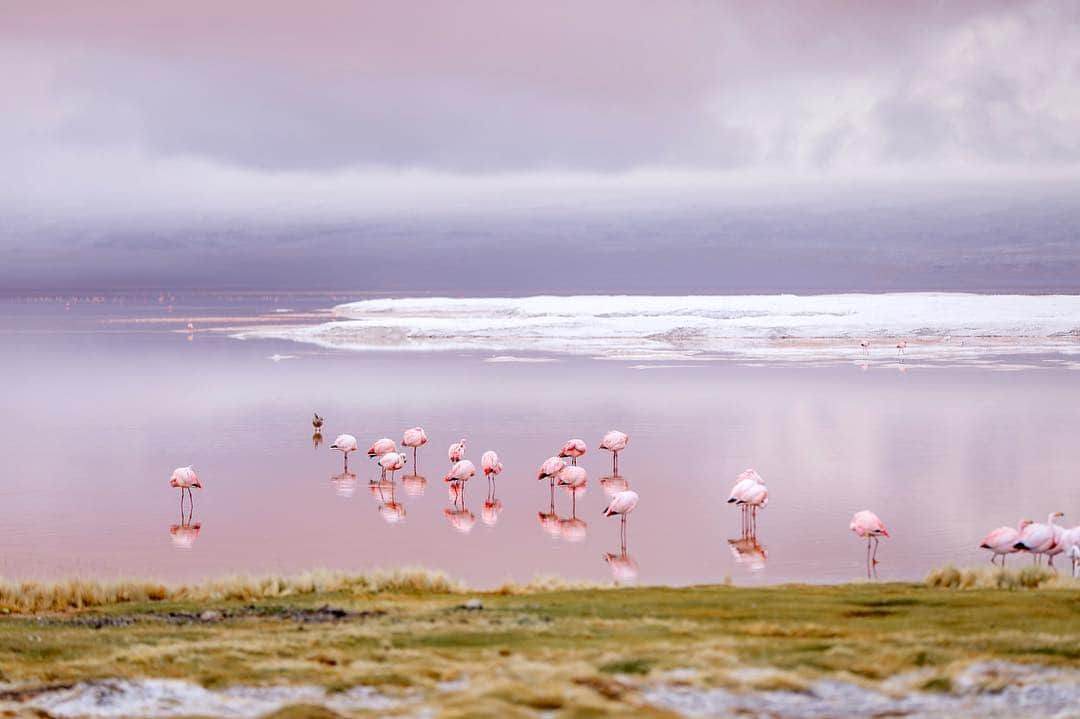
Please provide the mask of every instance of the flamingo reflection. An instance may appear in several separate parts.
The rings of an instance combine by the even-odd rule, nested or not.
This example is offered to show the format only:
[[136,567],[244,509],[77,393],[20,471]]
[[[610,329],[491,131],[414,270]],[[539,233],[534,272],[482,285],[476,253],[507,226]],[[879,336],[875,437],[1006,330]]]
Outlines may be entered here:
[[396,501],[395,494],[396,484],[391,480],[384,479],[377,481],[369,482],[369,490],[374,498],[380,502],[378,509],[381,517],[388,523],[394,524],[404,520],[406,513],[404,506]]
[[347,471],[331,477],[332,482],[338,495],[345,498],[351,497],[355,492],[357,484],[357,476],[353,473]]
[[444,515],[454,529],[461,533],[469,533],[476,524],[476,516],[466,507],[465,488],[465,481],[455,481],[450,484],[450,490],[452,505],[444,510]]
[[175,548],[187,550],[192,548],[201,530],[201,522],[192,522],[193,506],[189,510],[187,517],[185,518],[182,507],[180,511],[180,523],[170,525],[169,530],[171,542]]
[[768,557],[766,549],[759,543],[755,531],[751,530],[743,533],[739,538],[728,540],[729,547],[736,562],[742,564],[748,564],[751,570],[759,570],[764,568]]
[[628,482],[623,476],[616,475],[601,477],[600,484],[606,496],[610,497],[629,488]]
[[311,439],[312,439],[313,448],[316,449],[323,443],[323,436],[320,431],[316,430],[313,434]]
[[[411,475],[406,475],[402,477],[402,482],[405,493],[409,496],[414,497],[420,497],[425,494],[427,483],[426,477],[416,474]],[[414,465],[414,473],[416,469]]]

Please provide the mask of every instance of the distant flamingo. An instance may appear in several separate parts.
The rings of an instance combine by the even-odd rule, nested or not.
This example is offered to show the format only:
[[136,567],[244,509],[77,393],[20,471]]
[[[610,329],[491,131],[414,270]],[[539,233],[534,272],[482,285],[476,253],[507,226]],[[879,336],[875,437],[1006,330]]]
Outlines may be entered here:
[[1020,521],[1016,528],[1003,526],[993,530],[980,542],[980,548],[991,550],[990,562],[995,565],[997,557],[1001,556],[1001,566],[1005,567],[1005,557],[1009,554],[1021,551],[1016,546],[1023,531],[1028,525],[1033,524],[1033,520],[1026,519]]
[[464,457],[466,449],[466,439],[464,437],[458,442],[451,444],[448,450],[448,455],[450,463],[455,463],[461,461]]
[[871,344],[869,340],[864,340],[859,343],[859,345],[863,350],[866,355],[869,355],[869,352]]
[[902,340],[895,345],[898,351],[898,356],[902,358],[905,352],[907,345],[907,340]]
[[621,527],[620,531],[621,541],[624,547],[626,540],[626,524],[627,516],[634,511],[639,501],[639,494],[632,490],[625,490],[613,496],[610,503],[603,512],[604,516],[620,515]]
[[739,476],[729,495],[727,503],[736,503],[742,512],[743,524],[742,533],[753,533],[756,529],[756,513],[758,508],[767,506],[768,500],[768,490],[762,477],[753,469],[745,469]]
[[367,453],[370,458],[378,458],[389,453],[397,452],[397,447],[392,439],[383,437],[377,440],[372,444]]
[[489,450],[484,453],[481,458],[481,467],[486,477],[493,478],[502,472],[503,467],[496,452]]
[[428,439],[424,430],[422,427],[417,426],[404,431],[401,443],[402,447],[411,447],[413,450],[414,472],[417,465],[417,449],[427,443]]
[[319,415],[318,413],[314,413],[312,423],[312,425],[315,430],[319,430],[323,426],[324,422],[324,418]]
[[408,460],[404,454],[395,452],[390,452],[381,456],[378,461],[382,471],[382,477],[385,479],[387,471],[392,473],[402,469]]
[[558,455],[561,458],[570,458],[572,466],[577,464],[577,459],[585,454],[587,450],[587,446],[583,440],[574,438],[567,441],[562,447]]
[[550,479],[553,487],[555,478],[558,473],[565,469],[567,465],[562,459],[552,456],[545,460],[542,464],[538,473],[538,481],[546,478]]
[[1033,556],[1033,561],[1037,564],[1039,560],[1039,555],[1047,555],[1049,565],[1052,566],[1052,560],[1055,553],[1051,555],[1060,537],[1062,528],[1055,525],[1055,520],[1060,517],[1064,517],[1064,513],[1056,512],[1050,514],[1046,523],[1031,523],[1024,528],[1014,546],[1017,549],[1029,551]]
[[610,430],[603,438],[599,446],[603,450],[611,451],[613,454],[613,474],[618,476],[618,453],[627,447],[629,440],[628,435],[618,430]]
[[[859,537],[867,537],[867,563],[877,564],[876,553],[880,536],[890,537],[886,527],[878,516],[869,510],[865,510],[854,513],[849,529]],[[872,558],[871,555],[871,539],[874,544]]]
[[460,460],[454,464],[450,471],[444,478],[444,482],[464,482],[474,476],[476,472],[475,464],[468,460]]
[[180,488],[180,505],[181,517],[183,512],[184,494],[186,491],[191,501],[191,505],[193,509],[193,496],[191,493],[191,488],[202,488],[198,476],[191,465],[184,467],[176,468],[171,475],[170,486],[174,488]]
[[353,435],[347,434],[341,434],[336,437],[334,442],[329,448],[343,452],[344,458],[344,472],[348,471],[348,454],[357,450],[358,446],[357,440]]

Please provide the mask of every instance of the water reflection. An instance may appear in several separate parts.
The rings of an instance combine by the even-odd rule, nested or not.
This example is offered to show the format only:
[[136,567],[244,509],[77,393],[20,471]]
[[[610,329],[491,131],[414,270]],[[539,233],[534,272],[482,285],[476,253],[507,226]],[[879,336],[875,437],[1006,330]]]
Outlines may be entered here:
[[169,528],[170,538],[174,547],[181,549],[188,550],[192,548],[201,530],[201,523],[192,521],[193,509],[193,505],[185,518],[182,507],[179,516],[180,524],[171,524]]
[[497,523],[499,516],[503,509],[503,503],[496,496],[497,482],[494,476],[488,476],[488,493],[481,512],[481,519],[486,526],[493,527]]
[[356,489],[358,480],[356,474],[347,471],[339,474],[334,475],[330,478],[337,494],[342,497],[347,498],[352,497]]
[[449,481],[449,489],[451,506],[444,509],[444,515],[455,530],[462,533],[470,533],[476,522],[475,514],[468,509],[466,503],[466,485],[468,480]]
[[618,493],[629,489],[629,485],[625,477],[617,475],[611,475],[600,478],[600,483],[601,487],[606,495],[610,497]]
[[405,493],[409,496],[414,497],[422,497],[426,492],[427,481],[425,477],[417,474],[407,475],[402,477],[402,482]]
[[728,540],[729,547],[736,562],[740,564],[747,564],[752,571],[758,571],[765,567],[768,556],[767,551],[764,546],[760,544],[755,531],[743,532],[740,537]]
[[323,437],[320,431],[315,431],[312,436],[311,439],[314,449],[318,449],[323,442]]
[[396,484],[392,479],[383,479],[369,482],[369,490],[374,498],[380,502],[378,509],[380,515],[387,523],[395,524],[405,519],[406,513],[404,506],[395,498]]

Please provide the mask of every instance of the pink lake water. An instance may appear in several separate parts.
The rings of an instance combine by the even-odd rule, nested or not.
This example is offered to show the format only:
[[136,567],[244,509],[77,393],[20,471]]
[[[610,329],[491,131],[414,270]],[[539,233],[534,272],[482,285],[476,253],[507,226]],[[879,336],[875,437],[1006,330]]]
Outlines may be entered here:
[[[629,362],[545,355],[550,362],[486,362],[488,352],[335,351],[281,340],[237,340],[211,329],[256,316],[289,323],[345,299],[325,296],[202,296],[160,301],[155,297],[106,298],[103,303],[0,301],[0,576],[5,578],[148,577],[179,581],[231,574],[292,573],[318,567],[351,570],[423,565],[479,586],[546,575],[605,582],[632,566],[641,584],[835,582],[866,578],[865,545],[847,531],[852,512],[868,508],[880,514],[893,536],[879,549],[879,580],[918,580],[936,566],[985,564],[978,540],[993,527],[1064,510],[1069,526],[1080,521],[1080,442],[1080,374],[1066,367],[1030,361],[1016,371],[881,359],[815,365],[785,362]],[[417,495],[418,480],[372,490],[377,467],[358,453],[349,462],[356,479],[342,478],[342,457],[328,447],[339,431],[357,435],[361,445],[422,424],[430,439],[417,464],[427,486]],[[466,436],[471,460],[494,448],[506,466],[494,490],[502,508],[492,526],[484,522],[485,480],[475,478],[465,491],[465,509],[453,506],[442,478],[448,467],[446,447]],[[627,559],[621,558],[618,520],[602,518],[611,455],[595,450],[601,436],[612,427],[628,432],[632,442],[620,459],[621,476],[642,498],[628,525]],[[570,496],[557,491],[552,519],[548,484],[536,481],[537,466],[571,436],[586,440],[589,484],[572,517]],[[771,503],[759,516],[756,541],[740,537],[739,512],[724,502],[739,471],[755,467],[768,483]],[[173,467],[194,464],[202,480],[190,524],[168,482]],[[322,445],[314,446],[310,420],[313,410],[326,417]],[[465,533],[452,523],[471,512],[476,523]],[[194,334],[183,331],[188,317],[198,318]]]

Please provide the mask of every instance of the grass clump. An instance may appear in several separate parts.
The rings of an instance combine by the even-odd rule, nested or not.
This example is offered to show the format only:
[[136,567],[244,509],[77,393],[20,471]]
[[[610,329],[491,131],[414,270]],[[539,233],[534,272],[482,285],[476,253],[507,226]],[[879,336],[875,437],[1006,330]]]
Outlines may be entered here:
[[1031,565],[1020,569],[990,568],[981,567],[960,569],[951,566],[935,569],[928,575],[925,581],[926,585],[932,588],[947,589],[985,589],[1030,590],[1045,588],[1057,588],[1080,587],[1080,583],[1070,577],[1058,574],[1048,567]]

